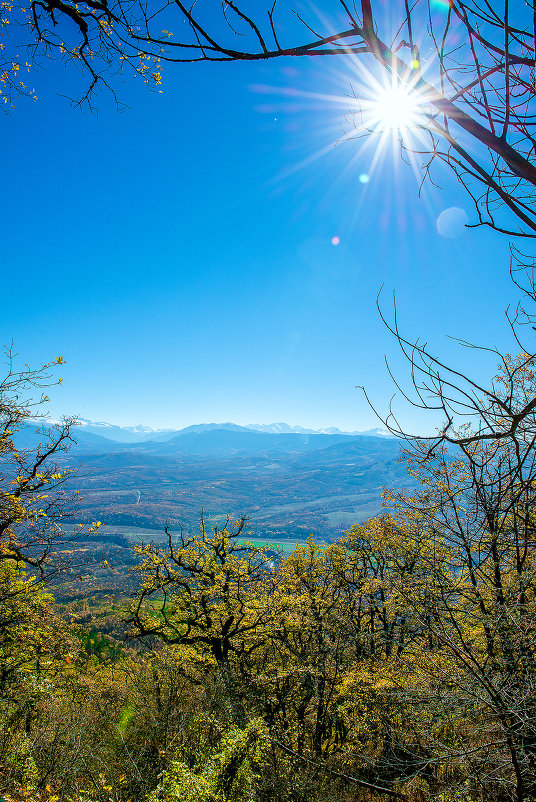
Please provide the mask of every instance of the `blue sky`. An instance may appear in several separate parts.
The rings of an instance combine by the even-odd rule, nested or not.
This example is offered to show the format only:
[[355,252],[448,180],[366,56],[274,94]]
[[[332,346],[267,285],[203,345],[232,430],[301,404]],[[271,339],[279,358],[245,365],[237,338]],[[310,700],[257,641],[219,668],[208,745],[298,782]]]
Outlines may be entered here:
[[[509,341],[503,308],[515,298],[508,280],[508,243],[502,236],[483,230],[468,230],[449,240],[437,232],[436,220],[443,210],[456,205],[472,213],[466,195],[444,170],[436,169],[437,188],[427,184],[421,199],[412,170],[388,154],[364,184],[359,176],[370,173],[372,151],[357,141],[339,142],[347,107],[328,98],[349,93],[349,74],[343,63],[292,61],[257,64],[181,65],[166,68],[162,94],[147,93],[141,83],[118,84],[118,94],[128,107],[120,114],[108,96],[97,97],[98,115],[76,109],[58,93],[76,95],[79,86],[59,64],[37,76],[38,103],[21,103],[13,115],[0,119],[4,155],[1,253],[4,293],[0,331],[2,343],[13,339],[22,359],[34,364],[60,354],[65,358],[64,387],[54,392],[52,411],[120,424],[179,427],[202,421],[268,422],[364,429],[378,424],[355,386],[363,383],[381,408],[393,392],[383,359],[387,353],[402,380],[408,374],[377,314],[374,300],[382,284],[385,308],[396,290],[400,324],[409,337],[423,337],[438,352],[483,380],[492,373],[493,361],[486,363],[455,345],[446,335],[504,348]],[[408,412],[408,420],[421,427],[416,413]]]

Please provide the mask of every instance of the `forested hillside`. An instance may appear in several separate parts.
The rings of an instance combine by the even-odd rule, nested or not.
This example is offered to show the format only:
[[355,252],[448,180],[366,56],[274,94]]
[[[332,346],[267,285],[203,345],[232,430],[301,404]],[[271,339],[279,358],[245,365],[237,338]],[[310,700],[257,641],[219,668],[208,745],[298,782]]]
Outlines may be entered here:
[[[0,618],[1,692],[0,787],[6,802],[126,802],[135,800],[179,802],[354,800],[379,799],[492,800],[535,798],[535,722],[536,567],[534,561],[534,450],[526,438],[512,448],[507,442],[470,441],[457,458],[443,448],[405,455],[414,490],[387,493],[383,513],[355,526],[331,544],[308,541],[286,552],[259,541],[244,519],[213,525],[202,517],[188,530],[166,530],[159,539],[133,545],[122,535],[104,535],[99,522],[86,526],[66,523],[74,502],[67,485],[80,480],[64,465],[72,424],[41,428],[41,444],[21,450],[15,446],[16,434],[35,411],[26,394],[50,379],[54,364],[10,375],[3,392]],[[524,404],[535,392],[534,359],[523,356],[508,363],[498,378],[511,388],[510,404]],[[523,433],[533,425],[525,415]]]

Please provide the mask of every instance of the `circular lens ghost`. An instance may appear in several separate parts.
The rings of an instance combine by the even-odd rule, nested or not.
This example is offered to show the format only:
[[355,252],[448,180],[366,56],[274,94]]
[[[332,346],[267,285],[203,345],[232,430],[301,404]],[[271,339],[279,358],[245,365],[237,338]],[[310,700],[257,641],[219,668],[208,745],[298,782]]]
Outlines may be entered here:
[[455,207],[451,207],[444,210],[437,219],[436,224],[437,230],[440,235],[445,238],[454,238],[464,233],[468,220],[467,214],[463,208]]

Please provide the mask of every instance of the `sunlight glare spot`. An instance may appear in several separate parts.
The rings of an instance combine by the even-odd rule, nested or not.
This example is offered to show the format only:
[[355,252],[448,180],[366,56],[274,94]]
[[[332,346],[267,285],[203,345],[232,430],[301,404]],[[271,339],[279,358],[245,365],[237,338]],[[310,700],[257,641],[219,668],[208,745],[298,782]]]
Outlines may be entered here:
[[367,184],[370,180],[370,176],[366,173],[361,173],[359,176],[359,182],[362,184]]
[[332,245],[336,246],[340,244],[340,239],[338,236],[334,236],[331,240]]

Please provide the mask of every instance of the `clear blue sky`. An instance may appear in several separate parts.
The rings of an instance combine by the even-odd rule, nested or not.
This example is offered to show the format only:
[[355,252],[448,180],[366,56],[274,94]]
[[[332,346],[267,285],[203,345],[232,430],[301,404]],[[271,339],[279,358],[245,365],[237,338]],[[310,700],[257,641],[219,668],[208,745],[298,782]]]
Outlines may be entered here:
[[141,83],[117,85],[119,96],[129,107],[120,114],[106,96],[96,99],[100,114],[82,113],[57,93],[78,92],[70,76],[60,65],[37,75],[38,103],[21,103],[14,115],[0,119],[3,156],[2,239],[3,308],[0,325],[1,342],[13,340],[20,355],[31,364],[61,354],[69,364],[62,370],[65,386],[54,393],[52,411],[115,423],[178,427],[202,421],[267,422],[363,429],[378,425],[354,385],[365,384],[381,408],[393,391],[382,357],[389,353],[400,378],[406,373],[375,309],[375,296],[383,283],[386,307],[396,289],[401,327],[411,337],[423,336],[435,350],[484,378],[492,368],[454,345],[445,334],[500,347],[508,341],[503,308],[514,297],[508,279],[507,241],[494,233],[475,229],[448,240],[439,235],[435,222],[443,210],[454,205],[472,212],[463,191],[444,170],[435,171],[441,189],[428,185],[421,199],[411,170],[389,155],[364,184],[358,177],[370,171],[372,152],[354,141],[334,145],[344,125],[345,105],[310,96],[348,93],[348,73],[341,61],[293,61],[258,64],[184,65],[166,68],[162,94],[148,94]]

